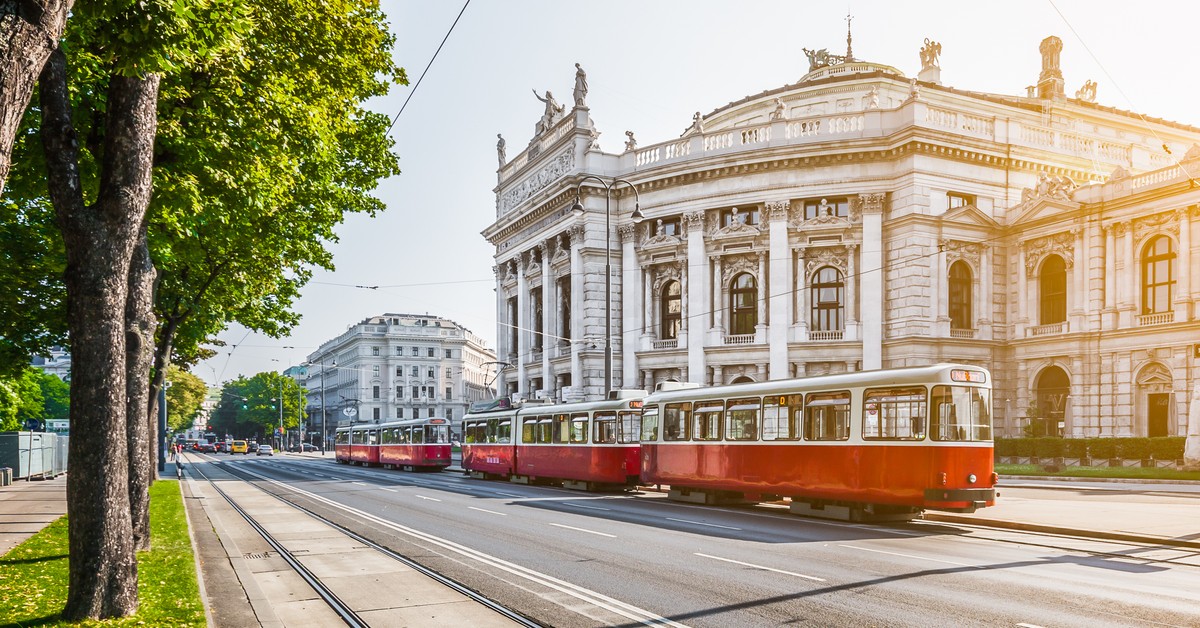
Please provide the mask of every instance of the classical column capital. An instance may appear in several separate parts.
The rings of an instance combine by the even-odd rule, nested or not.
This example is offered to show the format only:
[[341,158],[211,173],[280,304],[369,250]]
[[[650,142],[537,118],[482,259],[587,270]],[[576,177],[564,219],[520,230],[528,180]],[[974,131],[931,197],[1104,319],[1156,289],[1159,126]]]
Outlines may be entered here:
[[574,247],[583,243],[585,232],[583,225],[576,224],[569,227],[566,232],[571,246]]
[[636,236],[637,230],[637,225],[633,223],[618,224],[618,231],[621,241],[625,243],[632,242]]
[[880,214],[883,212],[886,193],[863,193],[859,195],[860,207],[863,214]]
[[771,201],[766,203],[766,208],[769,221],[786,221],[788,217],[790,205],[788,201]]

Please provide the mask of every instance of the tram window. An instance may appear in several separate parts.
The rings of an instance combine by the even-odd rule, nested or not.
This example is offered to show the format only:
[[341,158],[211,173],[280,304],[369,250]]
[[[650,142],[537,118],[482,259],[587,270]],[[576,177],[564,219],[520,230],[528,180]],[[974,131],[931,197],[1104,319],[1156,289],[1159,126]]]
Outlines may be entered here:
[[633,411],[621,411],[619,414],[620,419],[619,424],[619,432],[618,439],[620,443],[628,444],[639,442],[640,422],[640,413]]
[[826,441],[845,440],[849,439],[850,411],[850,393],[846,391],[829,393],[813,393],[806,396],[804,408],[804,436],[806,440]]
[[641,422],[641,442],[656,442],[658,439],[658,429],[659,415],[658,406],[654,405],[643,407]]
[[497,443],[498,419],[487,419],[486,436],[486,442],[491,443]]
[[801,395],[781,396],[768,396],[763,399],[762,408],[762,440],[766,441],[785,440],[798,440],[800,436],[798,426],[803,408]]
[[411,427],[410,440],[411,444],[421,444],[425,442],[424,437],[424,432],[422,427],[418,426]]
[[557,444],[565,444],[570,442],[570,417],[566,414],[558,414],[553,416],[553,428],[552,441]]
[[616,414],[610,410],[605,412],[596,412],[593,417],[594,433],[593,442],[598,444],[603,443],[617,443],[617,429]]
[[676,441],[689,440],[689,432],[691,413],[691,401],[673,404],[667,404],[664,409],[662,421],[665,441]]
[[531,444],[537,442],[537,424],[536,417],[525,417],[522,419],[521,440],[522,444]]
[[758,430],[760,399],[756,398],[745,398],[731,399],[727,401],[725,417],[727,431],[726,436],[727,440],[749,441],[758,440]]
[[570,443],[587,443],[587,429],[589,417],[587,413],[575,413],[571,415],[571,426]]
[[477,442],[475,433],[476,429],[476,424],[473,422],[464,422],[463,427],[463,436],[464,444],[472,444]]
[[499,422],[497,438],[499,443],[511,443],[511,419],[506,419]]
[[693,413],[693,440],[702,441],[721,440],[721,422],[724,406],[723,400],[695,402]]
[[448,426],[442,425],[425,426],[426,436],[425,442],[433,444],[444,444],[449,443]]
[[927,400],[926,389],[921,386],[896,388],[878,389],[869,390],[865,393],[863,403],[863,439],[919,440],[924,438],[927,412]]
[[932,418],[931,435],[934,440],[943,441],[992,441],[992,427],[990,393],[987,389],[962,386],[950,386],[940,385],[933,388],[932,401],[933,414]]
[[408,427],[400,427],[395,430],[396,434],[396,442],[399,444],[408,444],[410,441],[410,431]]
[[537,418],[537,442],[545,444],[552,442],[552,433],[553,427],[551,417],[548,415],[539,415]]

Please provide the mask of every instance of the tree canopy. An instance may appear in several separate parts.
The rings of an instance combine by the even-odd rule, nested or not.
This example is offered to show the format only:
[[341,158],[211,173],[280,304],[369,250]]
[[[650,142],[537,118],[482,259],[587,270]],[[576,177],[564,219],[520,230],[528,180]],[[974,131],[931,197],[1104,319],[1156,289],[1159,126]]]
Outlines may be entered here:
[[199,413],[209,388],[202,379],[172,364],[168,370],[166,381],[171,384],[166,388],[167,408],[167,424],[169,431],[180,432],[191,426]]
[[[249,378],[243,376],[225,384],[222,390],[221,399],[210,418],[209,426],[220,435],[228,434],[236,438],[262,437],[271,433],[277,428],[291,429],[297,427],[304,418],[304,391],[294,379],[274,372],[261,372]],[[280,404],[282,398],[282,410]]]

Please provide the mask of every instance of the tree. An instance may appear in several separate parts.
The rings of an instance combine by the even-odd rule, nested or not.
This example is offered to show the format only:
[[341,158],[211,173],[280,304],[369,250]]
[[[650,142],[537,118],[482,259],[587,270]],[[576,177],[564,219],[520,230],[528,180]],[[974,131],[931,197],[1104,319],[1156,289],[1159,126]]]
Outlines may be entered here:
[[69,403],[70,385],[54,375],[39,371],[40,375],[38,381],[44,402],[44,420],[49,421],[69,421]]
[[43,422],[53,420],[63,420],[67,418],[69,386],[57,377],[27,365],[18,375],[8,377],[0,376],[0,431],[12,431],[25,429],[28,420]]
[[0,99],[0,193],[3,192],[10,167],[14,138],[48,55],[57,47],[74,0],[10,0],[0,4],[0,56]]
[[222,390],[221,400],[210,418],[210,423],[221,433],[230,433],[238,437],[261,436],[274,432],[277,427],[288,429],[297,427],[301,418],[303,404],[300,385],[291,378],[275,372],[261,372],[250,378],[241,377],[225,384]]
[[168,415],[167,420],[168,429],[175,432],[186,430],[193,422],[200,410],[208,390],[207,386],[201,378],[172,364],[168,369],[167,380],[171,384],[166,390]]

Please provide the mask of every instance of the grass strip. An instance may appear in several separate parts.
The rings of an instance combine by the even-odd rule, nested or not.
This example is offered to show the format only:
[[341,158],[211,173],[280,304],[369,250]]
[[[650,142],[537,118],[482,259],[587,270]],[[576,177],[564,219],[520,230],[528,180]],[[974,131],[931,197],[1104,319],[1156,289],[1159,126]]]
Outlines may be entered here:
[[150,490],[150,514],[152,549],[138,554],[139,612],[133,616],[113,620],[67,623],[59,616],[66,602],[69,578],[67,516],[62,517],[0,558],[0,627],[58,626],[205,626],[204,607],[200,598],[194,559],[178,480],[157,480]]
[[1024,464],[994,464],[994,470],[1001,475],[1015,475],[1061,477],[1113,478],[1124,479],[1192,480],[1200,482],[1200,471],[1185,471],[1163,468],[1121,467],[1088,467],[1078,466],[1062,467],[1055,471],[1047,471],[1042,465]]

